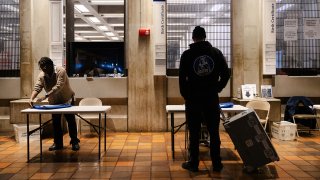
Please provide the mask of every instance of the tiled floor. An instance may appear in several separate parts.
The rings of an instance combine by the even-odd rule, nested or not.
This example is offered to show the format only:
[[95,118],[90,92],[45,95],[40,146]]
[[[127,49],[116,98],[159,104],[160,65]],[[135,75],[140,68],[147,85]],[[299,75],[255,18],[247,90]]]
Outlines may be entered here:
[[97,148],[98,141],[96,136],[81,136],[81,149],[77,152],[73,152],[68,144],[69,140],[67,134],[65,137],[65,146],[64,150],[53,152],[46,151],[52,143],[52,139],[47,139],[43,140],[43,160],[41,164],[39,161],[39,141],[32,142],[31,147],[31,155],[32,159],[30,163],[26,163],[26,144],[16,143],[12,137],[0,136],[0,179],[81,179],[138,179],[136,180],[148,179],[242,179],[320,179],[320,134],[317,132],[310,136],[299,137],[297,141],[280,141],[276,139],[271,139],[279,155],[281,160],[278,162],[271,163],[252,174],[248,174],[242,171],[243,165],[228,135],[223,131],[221,132],[222,146],[222,155],[224,167],[225,167],[221,173],[211,171],[211,163],[209,159],[208,148],[204,146],[200,146],[201,154],[200,171],[197,173],[191,173],[181,168],[181,163],[185,161],[184,137],[184,133],[180,132],[176,134],[176,158],[173,162],[171,155],[171,141],[169,132],[159,133],[107,133],[107,152],[98,161]]

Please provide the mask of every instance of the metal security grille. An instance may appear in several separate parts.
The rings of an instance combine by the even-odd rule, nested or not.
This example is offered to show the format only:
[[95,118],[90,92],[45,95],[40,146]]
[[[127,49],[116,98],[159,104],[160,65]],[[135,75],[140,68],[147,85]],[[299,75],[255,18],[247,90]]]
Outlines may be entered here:
[[20,48],[19,17],[19,0],[0,0],[0,77],[19,77],[20,73]]
[[229,66],[230,68],[231,52],[231,0],[167,0],[167,74],[171,69],[177,70],[179,67],[181,54],[189,48],[189,44],[193,43],[192,38],[192,32],[195,26],[199,25],[205,28],[207,37],[206,40],[210,42],[214,46],[221,50],[227,60]]
[[[276,39],[277,43],[277,58],[276,56],[277,64],[277,74],[298,75],[313,75],[320,74],[320,34],[318,34],[318,37],[312,38],[311,31],[320,33],[319,27],[320,25],[320,0],[277,0],[277,35]],[[314,22],[318,21],[318,27],[312,30],[312,26],[306,25],[307,20],[312,20],[309,22]]]

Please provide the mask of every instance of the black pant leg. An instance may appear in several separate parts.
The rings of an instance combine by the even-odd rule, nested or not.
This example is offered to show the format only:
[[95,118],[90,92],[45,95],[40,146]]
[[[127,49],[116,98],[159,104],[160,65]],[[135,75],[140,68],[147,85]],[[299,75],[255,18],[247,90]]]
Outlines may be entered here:
[[80,141],[77,137],[77,128],[75,119],[75,115],[73,114],[66,114],[64,115],[68,124],[69,135],[71,139],[71,142],[70,143],[76,142],[80,142]]
[[189,132],[189,160],[193,165],[198,166],[199,162],[199,143],[201,124],[201,112],[197,106],[196,104],[188,103],[186,103],[186,119]]
[[61,125],[61,114],[52,114],[52,123],[53,127],[54,143],[58,146],[63,146],[63,133]]
[[208,108],[205,108],[204,113],[204,117],[207,128],[210,135],[210,154],[212,161],[213,165],[218,165],[221,163],[220,148],[221,143],[219,130],[220,122],[220,109],[217,104],[212,104],[209,106],[205,106]]

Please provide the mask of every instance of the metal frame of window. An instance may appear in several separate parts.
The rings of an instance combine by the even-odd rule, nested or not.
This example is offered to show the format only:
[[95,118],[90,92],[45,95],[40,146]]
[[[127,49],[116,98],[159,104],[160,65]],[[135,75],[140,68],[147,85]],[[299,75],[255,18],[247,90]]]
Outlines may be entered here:
[[[313,18],[320,19],[320,5],[318,0],[277,0],[277,35],[276,39],[277,45],[276,44],[277,52],[276,60],[277,62],[277,74],[294,75],[302,76],[307,75],[315,75],[320,74],[320,39],[308,39],[304,37],[304,18]],[[297,40],[285,41],[284,38],[286,29],[284,23],[285,19],[295,19],[298,21],[297,30]]]
[[189,44],[193,43],[192,38],[192,31],[194,27],[199,25],[205,28],[207,36],[206,40],[210,42],[214,46],[221,50],[225,57],[230,68],[231,62],[231,0],[167,0],[167,71],[167,75],[177,75],[177,71],[179,67],[180,59],[182,53],[189,48]]

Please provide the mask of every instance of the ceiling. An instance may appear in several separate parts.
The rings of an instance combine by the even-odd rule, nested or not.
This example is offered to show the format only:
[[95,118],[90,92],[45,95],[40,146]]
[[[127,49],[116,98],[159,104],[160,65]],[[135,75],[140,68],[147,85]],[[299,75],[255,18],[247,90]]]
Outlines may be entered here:
[[124,4],[124,0],[75,0],[74,3],[74,25],[75,41],[79,42],[80,41],[124,41],[124,10],[125,12]]

